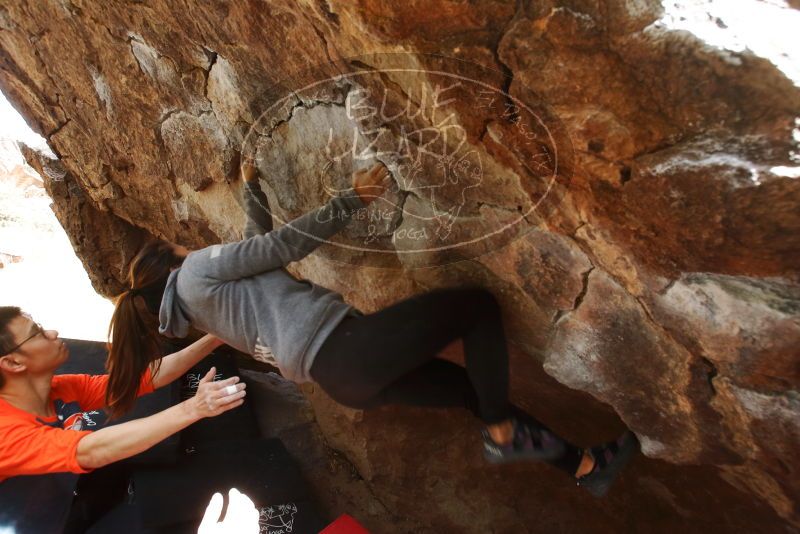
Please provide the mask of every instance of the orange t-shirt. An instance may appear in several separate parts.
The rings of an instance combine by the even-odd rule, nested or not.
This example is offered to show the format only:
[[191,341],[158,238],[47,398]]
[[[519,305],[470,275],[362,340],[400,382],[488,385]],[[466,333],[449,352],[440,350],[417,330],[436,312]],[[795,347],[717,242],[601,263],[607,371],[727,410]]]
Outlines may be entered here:
[[[92,375],[74,374],[54,376],[51,383],[50,400],[54,405],[57,415],[49,418],[43,418],[19,409],[0,398],[0,481],[12,476],[25,475],[35,475],[60,472],[85,473],[92,470],[82,468],[77,461],[77,447],[79,440],[95,429],[98,410],[104,406],[108,375]],[[142,377],[137,396],[153,392],[151,372],[149,368]]]

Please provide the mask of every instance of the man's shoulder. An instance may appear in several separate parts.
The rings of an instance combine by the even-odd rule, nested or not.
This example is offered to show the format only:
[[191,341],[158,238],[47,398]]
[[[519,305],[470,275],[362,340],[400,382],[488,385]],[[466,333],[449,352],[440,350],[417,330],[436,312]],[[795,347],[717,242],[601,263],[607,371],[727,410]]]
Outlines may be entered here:
[[51,389],[58,387],[62,387],[74,385],[81,385],[93,379],[93,377],[102,376],[106,375],[94,375],[81,373],[79,374],[65,374],[52,376],[51,385]]
[[108,378],[107,374],[94,375],[90,374],[65,374],[54,376],[51,382],[51,398],[65,401],[82,400],[85,395],[96,390],[102,390],[104,393]]
[[10,429],[14,427],[36,425],[40,424],[35,415],[15,407],[4,401],[0,400],[0,433],[7,436]]

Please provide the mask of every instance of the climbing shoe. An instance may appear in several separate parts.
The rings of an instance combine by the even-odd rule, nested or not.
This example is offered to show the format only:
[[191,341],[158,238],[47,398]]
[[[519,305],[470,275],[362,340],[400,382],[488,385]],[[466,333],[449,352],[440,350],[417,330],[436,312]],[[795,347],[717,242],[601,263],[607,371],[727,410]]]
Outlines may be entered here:
[[561,457],[565,451],[565,445],[563,441],[548,430],[530,423],[524,422],[515,417],[512,421],[513,427],[513,438],[508,444],[502,445],[495,442],[486,429],[482,430],[484,449],[484,456],[490,463],[499,464],[524,460],[549,460]]
[[631,431],[627,431],[614,441],[588,449],[595,462],[591,472],[578,478],[577,484],[587,489],[593,496],[600,497],[606,495],[617,476],[630,461],[639,449],[639,443],[635,435]]

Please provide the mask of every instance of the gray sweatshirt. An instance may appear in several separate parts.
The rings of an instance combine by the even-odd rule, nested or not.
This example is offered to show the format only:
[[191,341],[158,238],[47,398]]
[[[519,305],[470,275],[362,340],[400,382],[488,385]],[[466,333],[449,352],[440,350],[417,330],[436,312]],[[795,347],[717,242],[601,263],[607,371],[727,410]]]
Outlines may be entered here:
[[332,198],[324,205],[272,231],[271,216],[265,210],[267,200],[257,183],[245,183],[243,190],[245,207],[248,218],[244,240],[224,245],[215,245],[189,253],[181,267],[170,273],[159,312],[160,332],[170,337],[185,337],[190,326],[215,335],[231,346],[260,360],[278,367],[285,378],[298,382],[310,381],[309,370],[317,352],[326,338],[346,315],[362,315],[359,311],[343,301],[341,295],[309,281],[295,279],[284,267],[289,263],[303,258],[347,225],[357,211],[365,206],[356,193]]

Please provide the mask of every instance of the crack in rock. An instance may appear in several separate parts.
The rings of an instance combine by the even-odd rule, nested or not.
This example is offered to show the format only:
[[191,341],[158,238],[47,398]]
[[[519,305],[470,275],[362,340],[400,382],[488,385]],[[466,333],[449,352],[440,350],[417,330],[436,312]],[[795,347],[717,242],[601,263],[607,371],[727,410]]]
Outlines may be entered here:
[[60,132],[63,128],[69,124],[72,120],[71,118],[67,118],[63,123],[59,125],[53,130],[49,133],[46,136],[49,145],[52,141],[52,138]]
[[322,11],[325,18],[329,20],[332,24],[338,28],[340,27],[340,19],[337,13],[333,12],[328,1],[326,0],[319,0],[318,5]]
[[213,110],[213,103],[208,95],[208,85],[212,70],[216,64],[218,59],[219,55],[218,53],[203,46],[201,48],[208,58],[209,63],[208,68],[200,69],[204,71],[204,96],[211,104]]
[[582,303],[588,290],[589,277],[590,273],[596,268],[593,263],[589,268],[581,274],[582,284],[581,290],[574,300],[572,308],[568,310],[557,310],[552,322],[555,329],[563,317],[577,310]]
[[519,19],[524,7],[522,0],[517,0],[515,13],[500,33],[499,37],[490,50],[494,58],[504,75],[503,82],[501,89],[506,101],[507,116],[506,117],[508,121],[513,123],[517,121],[519,117],[518,107],[510,96],[510,88],[514,78],[514,74],[511,68],[504,62],[500,56],[499,49],[503,40],[512,27]]
[[705,372],[708,385],[712,393],[712,396],[717,394],[716,388],[713,382],[719,373],[718,369],[714,363],[709,359],[703,356],[700,356],[699,359],[705,368],[706,366],[706,372]]

